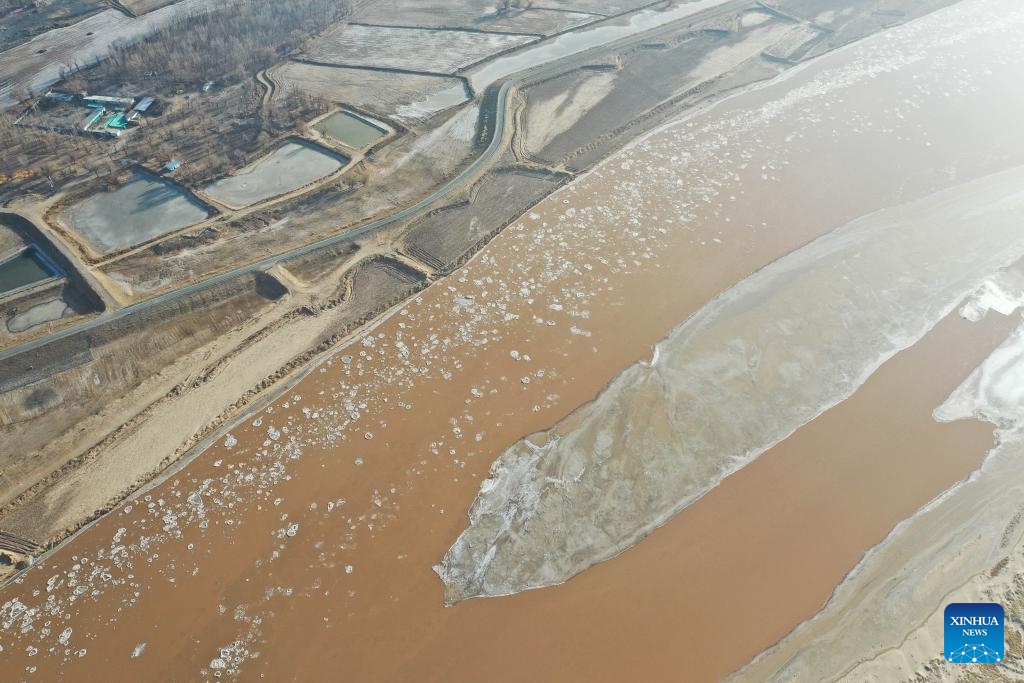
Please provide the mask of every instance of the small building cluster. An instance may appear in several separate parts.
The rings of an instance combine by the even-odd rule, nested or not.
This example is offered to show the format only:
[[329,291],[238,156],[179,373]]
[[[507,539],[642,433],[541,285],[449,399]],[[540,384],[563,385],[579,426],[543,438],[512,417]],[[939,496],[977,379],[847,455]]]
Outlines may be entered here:
[[141,117],[153,113],[156,98],[148,96],[141,99],[95,95],[84,93],[74,94],[50,91],[34,103],[18,121],[16,125],[67,134],[78,134],[83,133],[108,137],[119,137],[132,126],[136,125]]

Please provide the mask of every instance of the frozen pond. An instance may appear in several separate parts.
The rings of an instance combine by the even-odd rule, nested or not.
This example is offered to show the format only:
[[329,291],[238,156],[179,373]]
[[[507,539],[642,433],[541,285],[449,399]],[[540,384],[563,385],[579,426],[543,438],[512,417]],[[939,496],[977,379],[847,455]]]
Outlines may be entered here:
[[361,149],[367,147],[386,135],[387,131],[371,123],[365,119],[347,112],[336,112],[315,125],[314,129],[323,134],[330,137],[347,146],[356,149]]
[[303,141],[290,141],[232,175],[204,187],[203,192],[218,201],[234,207],[244,207],[290,192],[337,171],[348,162],[345,158]]
[[125,185],[113,191],[96,194],[70,208],[65,217],[70,226],[99,253],[109,253],[135,245],[204,220],[208,215],[206,208],[174,183],[136,171]]
[[29,285],[49,279],[59,274],[53,267],[46,263],[34,248],[30,248],[13,257],[0,263],[0,296]]
[[23,332],[39,325],[58,320],[67,312],[69,307],[63,299],[57,299],[34,306],[23,312],[15,315],[7,322],[7,327],[10,332],[15,333]]

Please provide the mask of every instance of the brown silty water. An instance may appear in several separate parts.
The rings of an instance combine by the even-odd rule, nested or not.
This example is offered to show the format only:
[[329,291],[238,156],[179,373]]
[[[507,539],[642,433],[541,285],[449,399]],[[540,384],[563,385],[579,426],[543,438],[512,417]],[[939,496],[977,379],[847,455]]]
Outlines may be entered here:
[[[712,680],[735,668],[814,612],[844,573],[897,522],[976,466],[992,438],[989,428],[977,424],[935,425],[929,412],[1002,337],[1009,322],[944,322],[917,347],[894,358],[857,394],[733,477],[634,549],[556,588],[442,608],[442,585],[430,569],[465,526],[465,514],[493,459],[518,438],[549,426],[594,395],[622,368],[649,355],[653,344],[710,298],[744,276],[852,217],[1024,162],[1021,98],[1003,87],[1018,64],[988,36],[950,48],[910,33],[906,45],[876,42],[829,56],[785,81],[742,95],[647,140],[546,201],[495,240],[470,265],[383,321],[367,338],[341,350],[265,412],[253,416],[177,475],[95,524],[0,595],[0,639],[5,669],[26,680],[461,680]],[[990,74],[976,78],[974,68],[983,56]],[[892,68],[857,77],[879,62]]]

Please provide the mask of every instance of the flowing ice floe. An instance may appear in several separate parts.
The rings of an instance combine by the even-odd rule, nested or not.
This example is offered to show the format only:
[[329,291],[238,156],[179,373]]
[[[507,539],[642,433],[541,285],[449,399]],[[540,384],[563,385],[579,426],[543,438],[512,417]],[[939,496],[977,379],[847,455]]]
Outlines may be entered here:
[[[973,418],[985,420],[1005,431],[1020,428],[1022,421],[1021,409],[1024,404],[1024,326],[1022,326],[984,361],[933,414],[935,419],[948,422]],[[1024,305],[1024,273],[1017,267],[1006,270],[985,283],[964,307],[963,313],[969,320],[990,310],[1009,316]]]

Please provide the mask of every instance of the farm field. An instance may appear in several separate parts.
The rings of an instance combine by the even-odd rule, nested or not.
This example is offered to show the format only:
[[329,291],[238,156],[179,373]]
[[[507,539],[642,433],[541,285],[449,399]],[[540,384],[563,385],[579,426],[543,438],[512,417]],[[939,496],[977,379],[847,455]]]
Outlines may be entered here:
[[493,34],[468,31],[400,28],[344,24],[326,33],[307,50],[306,57],[312,61],[331,64],[447,74],[455,73],[497,53],[535,41],[536,36]]
[[564,11],[585,12],[605,16],[611,16],[635,10],[653,4],[650,0],[547,0],[541,3],[535,3],[540,6]]
[[121,4],[133,13],[137,15],[141,15],[180,1],[181,0],[122,0]]
[[568,178],[554,173],[545,174],[523,168],[505,167],[494,171],[483,178],[461,200],[433,212],[413,225],[402,239],[403,249],[439,272],[449,272],[455,269],[466,255],[500,225],[511,222],[526,208],[552,192]]
[[[548,0],[530,3],[528,8],[510,8],[504,11],[498,11],[498,2],[491,0],[389,0],[382,2],[375,2],[359,9],[358,20],[370,23],[432,27],[456,27],[498,30],[497,26],[519,23],[525,15],[536,20],[542,14],[562,13],[574,17],[587,14],[593,19],[617,15],[652,4],[652,0]],[[553,33],[553,27],[571,18],[561,19],[552,16],[539,19],[540,23],[530,32]]]
[[576,12],[568,12],[543,8],[534,8],[506,14],[479,22],[475,27],[486,30],[520,33],[538,33],[546,36],[576,28],[602,19],[600,15]]
[[399,10],[395,7],[407,3],[376,3],[362,10],[359,15],[359,20],[372,23],[416,27],[443,28],[464,28],[497,32],[526,33],[549,35],[601,19],[602,15],[565,9],[552,9],[547,6],[527,9],[515,9],[497,13],[493,0],[465,0],[460,2],[436,0],[426,2],[410,3]]
[[57,0],[46,4],[30,2],[26,0],[11,0],[0,6],[0,50],[7,50],[49,30],[77,22],[94,13],[106,8],[107,4],[101,0]]
[[[318,96],[338,104],[345,104],[386,117],[393,117],[403,121],[414,121],[427,118],[446,109],[467,101],[468,95],[460,79],[447,77],[376,71],[310,64],[301,62],[288,62],[274,70],[275,77],[286,87],[293,87],[305,93]],[[432,99],[440,93],[450,93],[448,98]],[[437,101],[435,106],[421,105],[428,100]]]

